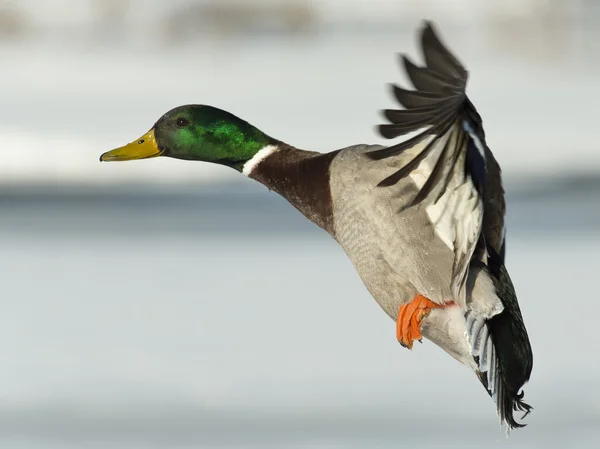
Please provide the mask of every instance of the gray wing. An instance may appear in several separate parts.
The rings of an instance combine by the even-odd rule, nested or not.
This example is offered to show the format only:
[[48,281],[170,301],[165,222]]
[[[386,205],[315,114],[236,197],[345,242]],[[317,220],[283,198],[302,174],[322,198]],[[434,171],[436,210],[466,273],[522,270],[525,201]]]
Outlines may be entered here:
[[422,33],[422,43],[426,67],[418,67],[404,55],[403,59],[404,67],[415,89],[411,91],[393,85],[395,98],[404,106],[404,110],[385,110],[384,114],[390,123],[378,127],[382,136],[390,139],[416,131],[426,129],[414,137],[385,149],[368,153],[372,159],[381,160],[408,152],[412,153],[417,145],[423,149],[400,169],[380,182],[379,186],[391,186],[425,165],[429,174],[418,192],[407,207],[414,207],[426,200],[428,216],[441,240],[445,242],[454,253],[451,288],[452,294],[459,304],[466,304],[466,287],[469,265],[482,235],[485,211],[485,195],[486,177],[485,154],[486,147],[481,118],[465,94],[468,72],[442,44],[428,23]]
[[[437,235],[454,251],[451,286],[452,294],[459,305],[466,304],[467,278],[478,271],[493,284],[475,297],[474,290],[472,303],[466,307],[467,332],[472,345],[472,353],[478,362],[480,379],[496,403],[499,415],[511,428],[523,426],[514,420],[512,412],[520,410],[526,413],[532,408],[522,401],[523,395],[518,392],[530,376],[533,358],[531,348],[513,287],[504,264],[505,204],[500,167],[487,146],[481,118],[466,94],[467,72],[454,56],[445,48],[431,26],[428,22],[421,33],[425,67],[418,67],[403,56],[404,67],[416,90],[410,91],[394,86],[394,94],[405,110],[384,110],[388,123],[378,128],[384,138],[393,138],[424,129],[417,135],[399,144],[368,153],[373,160],[381,160],[407,153],[411,158],[404,166],[379,182],[380,187],[391,186],[408,176],[415,178],[416,171],[426,175],[407,208],[422,204]],[[503,306],[490,315],[476,309],[498,297]]]

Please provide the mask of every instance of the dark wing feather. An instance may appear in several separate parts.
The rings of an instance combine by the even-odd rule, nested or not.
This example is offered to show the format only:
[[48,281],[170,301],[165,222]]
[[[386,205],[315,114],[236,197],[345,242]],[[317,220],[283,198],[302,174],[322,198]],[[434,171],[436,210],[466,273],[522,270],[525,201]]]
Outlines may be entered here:
[[[407,175],[438,146],[439,140],[455,126],[460,128],[466,100],[466,85],[469,74],[460,63],[443,45],[435,33],[431,24],[427,23],[422,32],[421,40],[426,67],[418,67],[405,56],[401,58],[407,74],[416,90],[411,91],[393,85],[393,94],[405,110],[387,110],[383,113],[390,123],[379,126],[379,131],[382,136],[389,139],[422,129],[427,128],[415,137],[399,144],[369,153],[370,158],[377,160],[399,155],[408,148],[412,148],[423,140],[433,136],[432,141],[410,162],[398,172],[390,176],[378,185],[383,186],[392,185]],[[432,182],[426,184],[426,188],[419,194],[418,198],[425,198],[436,184]],[[452,159],[455,165],[458,161],[452,151]],[[458,129],[459,133],[464,133],[464,129]],[[438,162],[443,163],[443,157]],[[441,167],[435,171],[440,172]]]
[[485,186],[485,208],[483,220],[483,231],[487,244],[491,246],[500,257],[503,263],[505,259],[505,236],[506,232],[505,227],[505,220],[506,206],[504,194],[504,190],[501,177],[501,170],[499,165],[492,153],[486,145],[485,154],[487,170],[487,177],[488,181]]
[[417,135],[397,144],[367,153],[372,160],[380,160],[397,156],[407,151],[423,147],[404,166],[377,184],[382,187],[395,184],[407,176],[426,159],[433,162],[428,178],[407,207],[416,206],[438,188],[433,200],[434,205],[452,189],[463,188],[467,183],[471,188],[450,213],[456,224],[456,235],[454,244],[455,258],[453,269],[453,295],[462,292],[471,264],[482,263],[482,254],[489,254],[486,268],[494,278],[497,293],[504,306],[502,313],[482,322],[471,316],[470,323],[479,322],[477,329],[484,329],[482,341],[488,333],[494,348],[480,353],[495,357],[482,363],[488,367],[488,373],[479,377],[496,402],[499,415],[511,428],[521,426],[513,417],[513,411],[528,411],[532,408],[522,401],[523,395],[519,391],[530,376],[533,356],[514,290],[504,264],[504,217],[506,209],[499,165],[487,146],[481,118],[466,94],[467,71],[438,38],[431,23],[427,22],[422,30],[421,41],[425,66],[419,67],[404,56],[401,61],[415,91],[392,85],[395,98],[406,109],[383,111],[388,123],[379,126],[380,135],[389,139],[420,131]]
[[437,104],[441,100],[445,100],[445,95],[438,92],[421,92],[408,90],[395,85],[391,85],[393,94],[398,102],[405,108],[419,108]]

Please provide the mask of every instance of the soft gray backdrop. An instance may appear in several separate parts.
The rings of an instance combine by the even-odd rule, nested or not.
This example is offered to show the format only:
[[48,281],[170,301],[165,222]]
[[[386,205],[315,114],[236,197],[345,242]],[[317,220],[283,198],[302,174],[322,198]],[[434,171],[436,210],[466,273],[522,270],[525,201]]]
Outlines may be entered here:
[[[124,2],[29,1],[0,3],[0,241],[0,447],[13,449],[251,447],[328,448],[431,447],[596,448],[600,443],[600,401],[597,318],[600,235],[600,153],[597,142],[599,15],[593,2],[539,2],[409,1],[182,1],[167,3],[139,0]],[[380,120],[377,110],[392,105],[385,83],[402,79],[395,54],[405,50],[416,56],[415,31],[423,16],[437,20],[442,35],[471,71],[470,95],[484,118],[489,142],[504,168],[509,204],[508,261],[534,348],[535,367],[525,396],[535,408],[527,427],[507,439],[499,429],[492,402],[470,372],[427,341],[410,352],[396,343],[394,325],[369,296],[343,253],[327,235],[309,223],[279,197],[225,168],[165,159],[121,164],[99,164],[99,153],[139,137],[166,110],[182,103],[205,103],[228,109],[273,135],[299,147],[327,151],[355,143],[379,141],[372,129]]]

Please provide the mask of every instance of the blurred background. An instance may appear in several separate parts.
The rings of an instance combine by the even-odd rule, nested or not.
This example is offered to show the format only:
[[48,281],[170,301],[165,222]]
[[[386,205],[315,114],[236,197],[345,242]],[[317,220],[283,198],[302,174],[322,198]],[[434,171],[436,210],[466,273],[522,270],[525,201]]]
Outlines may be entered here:
[[[477,448],[598,448],[600,443],[600,396],[597,319],[600,236],[600,151],[597,134],[600,63],[600,2],[590,0],[98,0],[0,0],[0,352],[0,447],[13,449],[120,448]],[[499,428],[494,406],[474,375],[427,341],[410,352],[396,343],[394,324],[377,306],[334,241],[273,193],[227,168],[161,158],[121,164],[99,164],[100,153],[140,137],[168,109],[186,103],[211,104],[241,116],[269,134],[301,148],[328,151],[357,143],[382,143],[374,132],[380,109],[393,105],[386,83],[404,81],[395,54],[406,51],[417,58],[416,31],[425,17],[436,21],[444,39],[471,71],[469,94],[484,119],[489,143],[503,167],[508,200],[508,262],[534,348],[535,366],[525,397],[535,408],[526,427],[507,438]]]

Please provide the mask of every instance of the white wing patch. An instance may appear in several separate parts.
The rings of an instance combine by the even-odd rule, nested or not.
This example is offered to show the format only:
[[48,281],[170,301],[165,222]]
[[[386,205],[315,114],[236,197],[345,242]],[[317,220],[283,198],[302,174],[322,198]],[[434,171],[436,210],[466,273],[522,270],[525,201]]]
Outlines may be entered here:
[[[409,175],[412,180],[418,189],[423,188],[433,169],[435,161],[439,157],[439,153],[443,147],[439,142],[436,144],[438,148],[434,149],[431,154],[422,161],[416,169],[412,171]],[[422,152],[435,136],[431,136],[428,138],[424,139],[412,148],[406,150],[406,154],[411,158]]]
[[[425,209],[437,235],[455,255],[453,269],[452,293],[456,301],[464,305],[466,301],[466,291],[465,287],[469,265],[481,231],[483,219],[483,202],[470,176],[465,176],[465,164],[468,139],[458,139],[466,131],[457,123],[450,131],[440,138],[431,152],[410,175],[417,188],[422,188],[431,173],[447,141],[453,150],[447,156],[444,178],[450,177],[446,190],[435,203],[430,203]],[[438,195],[443,187],[439,186],[432,191],[432,195]],[[450,163],[457,151],[458,157],[455,164]],[[481,142],[477,139],[476,144],[480,148]],[[429,142],[425,140],[424,145]]]

